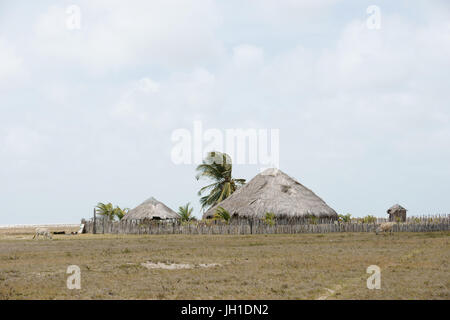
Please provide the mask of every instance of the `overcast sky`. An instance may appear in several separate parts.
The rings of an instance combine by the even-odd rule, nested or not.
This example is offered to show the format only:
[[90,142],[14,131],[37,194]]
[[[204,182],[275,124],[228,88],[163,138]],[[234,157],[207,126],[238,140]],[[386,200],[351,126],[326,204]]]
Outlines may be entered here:
[[[1,224],[54,223],[78,223],[82,217],[89,218],[97,201],[133,208],[152,195],[174,209],[188,202],[193,203],[196,214],[201,214],[196,191],[207,182],[195,180],[195,164],[176,164],[171,160],[172,133],[180,127],[192,131],[194,121],[200,121],[205,129],[279,129],[279,168],[311,189],[339,213],[350,213],[354,216],[373,215],[384,217],[388,208],[395,203],[405,206],[411,214],[450,213],[450,1],[370,1],[307,0],[211,1],[207,0],[119,1],[0,1],[0,183]],[[250,179],[261,169],[256,165],[234,165],[234,177]],[[375,4],[381,11],[380,29],[369,28],[367,8]],[[73,28],[73,8],[80,8],[80,29]]]

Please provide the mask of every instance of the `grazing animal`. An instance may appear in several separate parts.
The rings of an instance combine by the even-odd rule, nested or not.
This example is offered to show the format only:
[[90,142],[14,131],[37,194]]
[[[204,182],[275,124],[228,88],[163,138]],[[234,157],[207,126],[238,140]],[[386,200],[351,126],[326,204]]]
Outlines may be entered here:
[[33,238],[34,239],[40,238],[39,237],[39,236],[43,236],[44,237],[52,240],[52,236],[48,229],[46,228],[36,228],[35,234]]
[[375,231],[378,236],[379,231],[380,232],[388,232],[388,230],[391,234],[393,232],[393,228],[395,224],[395,222],[387,222],[380,224],[380,226]]

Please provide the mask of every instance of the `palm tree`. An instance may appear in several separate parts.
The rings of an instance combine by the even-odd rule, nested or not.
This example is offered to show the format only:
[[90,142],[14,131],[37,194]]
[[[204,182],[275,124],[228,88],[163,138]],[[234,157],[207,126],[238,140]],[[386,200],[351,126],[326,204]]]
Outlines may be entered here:
[[113,213],[114,217],[117,217],[119,221],[120,220],[128,213],[129,209],[130,208],[126,208],[122,209],[119,207],[117,205],[115,209],[114,207]]
[[105,204],[100,202],[96,205],[97,213],[109,219],[109,220],[113,220],[114,218],[114,209],[112,204],[110,203]]
[[117,217],[119,221],[120,220],[121,220],[125,214],[127,214],[129,209],[128,208],[122,209],[121,208],[117,206],[114,208],[111,202],[106,204],[99,202],[96,207],[97,211],[97,213],[107,218],[112,221]]
[[203,209],[211,207],[230,196],[237,188],[245,183],[245,179],[236,179],[232,178],[232,162],[230,157],[225,153],[217,152],[213,151],[208,153],[202,164],[196,168],[197,173],[196,177],[197,181],[201,178],[206,178],[214,181],[213,183],[204,187],[199,190],[198,195],[200,196],[205,192],[209,190],[209,194],[201,197],[200,202]]
[[188,203],[184,206],[180,206],[178,212],[179,217],[182,222],[186,222],[196,219],[192,215],[193,208],[190,208],[190,203]]

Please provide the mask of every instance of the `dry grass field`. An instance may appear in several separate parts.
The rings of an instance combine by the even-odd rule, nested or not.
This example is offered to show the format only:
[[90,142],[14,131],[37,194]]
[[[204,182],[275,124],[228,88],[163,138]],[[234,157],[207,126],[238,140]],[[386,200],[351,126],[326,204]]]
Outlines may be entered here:
[[[396,233],[391,236],[361,233],[309,234],[287,235],[207,236],[183,235],[56,235],[53,240],[32,240],[31,230],[0,230],[0,299],[319,299],[450,299],[449,243],[450,232],[418,233]],[[81,290],[70,290],[66,288],[67,270],[68,265],[78,265],[81,269]],[[367,275],[366,270],[369,265],[378,265],[381,269],[381,290],[369,290],[366,286]],[[191,268],[175,268],[171,270],[160,268],[147,268],[141,264],[147,262],[183,265]],[[217,264],[204,268],[199,264]]]

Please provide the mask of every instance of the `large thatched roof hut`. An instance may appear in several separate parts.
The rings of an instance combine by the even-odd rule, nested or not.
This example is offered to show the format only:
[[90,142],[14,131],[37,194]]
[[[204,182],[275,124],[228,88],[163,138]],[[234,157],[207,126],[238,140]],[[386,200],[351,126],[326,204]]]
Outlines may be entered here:
[[406,221],[406,217],[407,209],[406,209],[398,204],[396,204],[387,210],[387,212],[389,216],[389,221],[399,221],[404,222]]
[[164,204],[152,197],[147,200],[135,208],[131,210],[124,216],[122,220],[158,220],[177,219],[178,217],[177,213],[168,207]]
[[256,218],[264,218],[267,212],[274,213],[277,218],[297,218],[312,216],[323,218],[337,219],[337,213],[331,208],[319,197],[313,192],[288,175],[277,169],[268,169],[257,175],[245,185],[237,190],[229,197],[210,209],[204,213],[203,218],[212,218],[219,206],[227,210],[231,216],[237,217]]

